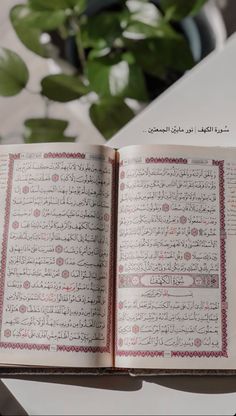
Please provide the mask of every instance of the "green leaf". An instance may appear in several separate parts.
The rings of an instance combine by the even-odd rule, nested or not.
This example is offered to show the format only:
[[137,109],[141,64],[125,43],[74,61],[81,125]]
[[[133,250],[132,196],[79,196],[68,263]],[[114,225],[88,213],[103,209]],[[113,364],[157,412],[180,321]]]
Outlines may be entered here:
[[144,0],[139,1],[135,0],[129,0],[125,3],[129,11],[129,14],[125,13],[124,16],[128,17],[129,22],[135,21],[138,22],[142,22],[146,24],[151,26],[156,27],[161,16],[161,14],[159,10],[156,5],[151,3],[151,2]]
[[183,72],[193,66],[194,62],[190,48],[187,42],[183,36],[179,35],[175,38],[154,38],[146,39],[135,42],[127,41],[129,49],[132,51],[135,57],[136,61],[146,73],[160,78],[165,79],[168,70],[175,70]]
[[165,13],[168,17],[169,20],[177,20],[177,21],[182,19],[189,15],[193,16],[197,14],[202,7],[206,2],[208,0],[160,0],[160,3],[161,7]]
[[122,60],[123,60],[127,62],[131,65],[136,63],[134,55],[129,51],[122,53]]
[[88,87],[83,84],[80,78],[72,75],[62,74],[58,74],[54,75],[50,75],[42,79],[41,83],[42,89],[41,93],[48,98],[55,101],[62,102],[66,102],[74,100],[79,98],[84,95],[88,93],[89,91]]
[[29,119],[25,121],[24,126],[25,126],[24,139],[26,143],[34,143],[53,142],[74,141],[76,137],[72,137],[64,135],[64,132],[68,125],[68,122],[63,120],[44,118],[37,119]]
[[134,21],[127,25],[127,27],[123,33],[123,36],[128,39],[138,40],[141,39],[158,37],[161,38],[166,37],[170,37],[174,38],[179,35],[170,27],[169,26],[167,30],[167,24],[162,24],[158,23],[155,27],[142,22]]
[[90,116],[93,123],[106,139],[108,139],[114,135],[118,131],[128,122],[134,117],[134,113],[126,104],[123,100],[117,99],[111,98],[113,99],[104,99],[97,103],[92,104],[90,108]]
[[37,11],[54,10],[59,10],[63,9],[63,10],[76,8],[76,10],[80,12],[80,13],[84,11],[87,6],[87,0],[29,0],[29,4],[32,9]]
[[32,9],[38,11],[53,10],[64,9],[68,8],[68,4],[67,0],[30,0],[28,1],[31,8]]
[[161,18],[155,27],[141,22],[134,21],[129,24],[123,34],[124,39],[129,39],[132,41],[141,40],[147,38],[154,38],[156,37],[162,39],[179,39],[183,36],[177,32],[169,23],[162,19]]
[[82,41],[84,48],[103,48],[108,46],[113,46],[115,40],[121,36],[122,30],[120,25],[119,16],[118,12],[104,12],[97,15],[90,17],[81,23],[81,33]]
[[99,58],[105,57],[109,55],[111,51],[111,48],[107,47],[103,48],[91,49],[88,55],[88,60],[95,60]]
[[37,11],[54,10],[66,9],[70,7],[70,5],[69,0],[29,0],[29,4],[32,9]]
[[127,97],[142,101],[147,101],[147,94],[145,80],[141,69],[135,64],[130,64],[125,60],[121,60],[112,64],[112,60],[107,59],[87,62],[87,72],[91,90],[95,91],[101,97],[107,96],[118,97]]
[[37,54],[43,57],[48,57],[48,53],[46,47],[41,43],[40,38],[41,34],[41,30],[33,27],[26,27],[21,17],[24,13],[25,7],[24,5],[17,5],[11,9],[10,15],[10,19],[13,27],[17,35],[20,40],[28,49]]
[[27,84],[29,77],[29,73],[27,67],[24,62],[20,57],[20,56],[6,48],[0,48],[0,96],[14,96],[23,90]]
[[74,8],[74,9],[77,14],[81,14],[82,13],[86,10],[87,6],[87,0],[67,0],[70,5],[70,7]]
[[45,127],[48,130],[56,131],[61,134],[65,131],[69,124],[68,121],[59,119],[41,118],[34,118],[30,119],[27,119],[24,124],[26,128],[28,128],[31,130],[43,130]]
[[28,28],[33,29],[39,29],[43,31],[53,30],[57,28],[62,25],[67,17],[67,13],[63,10],[58,10],[52,11],[46,10],[42,11],[38,11],[31,9],[27,6],[15,6],[21,9],[18,9],[17,17],[19,24],[27,30]]

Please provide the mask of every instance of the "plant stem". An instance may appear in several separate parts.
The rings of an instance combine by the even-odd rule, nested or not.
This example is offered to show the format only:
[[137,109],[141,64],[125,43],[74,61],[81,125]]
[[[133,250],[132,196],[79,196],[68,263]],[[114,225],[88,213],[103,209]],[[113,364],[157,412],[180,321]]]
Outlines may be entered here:
[[67,39],[68,35],[67,29],[65,25],[61,25],[58,29],[61,37],[63,38],[61,39]]
[[29,93],[33,95],[38,95],[41,93],[38,91],[34,91],[29,88],[30,87],[25,87],[25,90]]
[[77,22],[77,29],[76,42],[78,54],[80,62],[82,69],[82,73],[85,74],[86,58],[82,42],[81,31],[80,26]]
[[49,118],[49,112],[50,104],[50,100],[46,97],[44,97],[45,107],[45,118]]

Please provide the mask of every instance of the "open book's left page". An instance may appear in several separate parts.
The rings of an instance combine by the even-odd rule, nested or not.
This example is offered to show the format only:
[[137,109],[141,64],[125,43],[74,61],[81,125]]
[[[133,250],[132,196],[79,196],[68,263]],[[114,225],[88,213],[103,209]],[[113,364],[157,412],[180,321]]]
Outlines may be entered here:
[[112,366],[112,272],[113,268],[112,237],[113,188],[115,151],[102,146],[87,146],[75,144],[43,144],[39,145],[3,146],[0,150],[0,246],[0,364],[55,366],[94,367],[105,367]]

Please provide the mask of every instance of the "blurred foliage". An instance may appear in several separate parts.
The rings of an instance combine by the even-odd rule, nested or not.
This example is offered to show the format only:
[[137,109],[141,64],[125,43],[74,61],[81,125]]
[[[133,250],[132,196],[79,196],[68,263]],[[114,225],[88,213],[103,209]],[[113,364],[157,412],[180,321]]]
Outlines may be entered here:
[[[188,42],[178,26],[178,22],[187,16],[192,16],[198,12],[206,0],[161,0],[157,3],[143,0],[29,0],[25,3],[14,6],[10,12],[11,23],[18,37],[28,49],[44,58],[50,57],[50,46],[42,43],[42,34],[47,33],[51,36],[56,33],[62,44],[74,46],[77,63],[74,67],[74,74],[63,73],[44,77],[41,81],[41,87],[39,93],[46,100],[65,102],[75,100],[92,92],[96,98],[90,108],[90,116],[93,123],[107,139],[114,134],[135,115],[127,102],[127,98],[142,102],[149,102],[152,96],[147,77],[165,82],[171,72],[180,74],[195,65]],[[26,87],[29,77],[28,69],[20,57],[12,51],[2,48],[0,52],[0,96],[14,96]],[[63,135],[68,122],[46,118],[26,120],[24,137],[26,142],[74,140]]]

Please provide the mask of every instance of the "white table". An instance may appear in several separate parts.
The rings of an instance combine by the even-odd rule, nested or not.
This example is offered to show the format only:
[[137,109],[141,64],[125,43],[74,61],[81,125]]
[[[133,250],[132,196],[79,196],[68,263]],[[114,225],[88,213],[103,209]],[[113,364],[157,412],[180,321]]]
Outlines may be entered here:
[[[236,414],[236,377],[165,377],[153,378],[148,381],[134,380],[130,378],[81,378],[64,377],[59,379],[48,378],[43,381],[28,381],[4,379],[4,383],[29,414],[33,415],[76,414],[144,414],[167,415],[190,414],[223,415]],[[236,35],[228,41],[224,50],[213,54],[171,88],[110,141],[110,146],[117,147],[130,144],[147,143],[163,143],[211,145],[236,145]],[[158,125],[176,125],[187,127],[205,125],[228,126],[231,132],[217,135],[185,134],[175,136],[170,133],[166,135],[144,133],[143,130]]]

